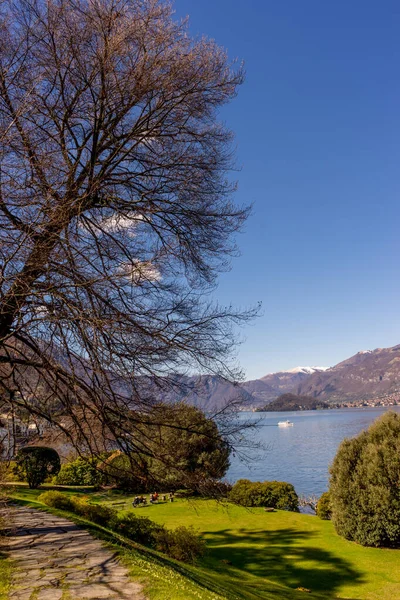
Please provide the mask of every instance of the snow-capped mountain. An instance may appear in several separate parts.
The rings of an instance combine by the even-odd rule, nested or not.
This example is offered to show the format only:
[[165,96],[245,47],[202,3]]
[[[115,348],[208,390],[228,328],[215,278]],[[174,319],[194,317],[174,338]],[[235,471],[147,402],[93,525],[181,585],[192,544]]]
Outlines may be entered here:
[[302,367],[300,366],[283,372],[288,373],[297,373],[312,374],[316,372],[326,371],[329,367],[323,367],[317,366],[309,367],[311,366]]
[[305,367],[299,366],[289,370],[268,374],[259,379],[246,382],[240,385],[253,397],[254,406],[262,405],[276,399],[279,395],[290,392],[305,380],[314,374],[326,371],[328,367],[307,366]]
[[325,401],[337,402],[367,400],[386,397],[391,395],[400,396],[400,345],[389,348],[378,348],[374,350],[364,350],[341,362],[325,372],[315,373],[311,375],[297,386],[295,393],[312,396]]
[[300,366],[284,371],[267,374],[262,378],[238,384],[233,384],[215,376],[187,377],[178,375],[177,384],[164,393],[154,389],[155,395],[166,401],[183,400],[212,412],[221,408],[234,400],[243,408],[254,408],[264,406],[283,394],[290,393],[311,396],[325,402],[339,402],[379,398],[394,394],[400,396],[400,345],[390,348],[380,348],[373,350],[364,350],[332,367]]

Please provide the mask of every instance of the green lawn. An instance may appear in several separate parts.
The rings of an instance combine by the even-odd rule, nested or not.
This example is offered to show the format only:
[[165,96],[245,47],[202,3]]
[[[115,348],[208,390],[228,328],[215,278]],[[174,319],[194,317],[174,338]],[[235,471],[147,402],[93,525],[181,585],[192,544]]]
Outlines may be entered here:
[[7,600],[11,577],[11,572],[12,568],[11,563],[7,558],[6,554],[0,551],[0,600]]
[[[298,587],[308,588],[321,598],[333,597],[365,600],[392,600],[400,597],[400,550],[388,550],[365,548],[336,536],[331,523],[312,516],[281,511],[269,514],[260,509],[246,509],[230,505],[219,504],[214,501],[175,499],[174,503],[163,503],[135,509],[138,515],[146,516],[171,528],[181,525],[193,525],[204,535],[209,551],[195,572],[207,580],[215,582],[238,598],[270,600],[311,597],[294,590]],[[131,497],[105,493],[91,495],[92,501],[110,503],[117,510],[131,509]],[[19,489],[17,494],[21,497],[34,499],[40,492]]]
[[[7,558],[7,554],[3,551],[6,547],[4,538],[0,537],[0,543],[1,547],[0,554],[0,600],[5,600],[8,598],[8,594],[10,583],[12,566],[11,561]],[[0,519],[0,529],[3,531],[6,526],[8,525],[7,520],[7,516],[2,515]]]

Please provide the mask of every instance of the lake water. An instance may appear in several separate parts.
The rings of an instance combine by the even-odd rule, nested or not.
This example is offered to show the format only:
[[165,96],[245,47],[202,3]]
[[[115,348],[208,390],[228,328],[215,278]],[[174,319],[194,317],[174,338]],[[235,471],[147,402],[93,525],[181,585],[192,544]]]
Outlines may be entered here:
[[[321,495],[328,487],[328,469],[342,440],[354,436],[366,428],[379,416],[388,410],[400,413],[400,406],[392,407],[361,408],[353,409],[338,409],[319,411],[248,413],[240,413],[239,418],[245,420],[261,421],[257,430],[250,430],[247,434],[251,441],[262,442],[267,448],[263,451],[246,451],[247,455],[251,454],[252,459],[250,466],[236,455],[231,458],[231,466],[226,476],[231,483],[242,477],[254,481],[275,480],[286,481],[293,484],[298,494],[305,495]],[[294,423],[293,427],[277,427],[278,421],[288,419]]]

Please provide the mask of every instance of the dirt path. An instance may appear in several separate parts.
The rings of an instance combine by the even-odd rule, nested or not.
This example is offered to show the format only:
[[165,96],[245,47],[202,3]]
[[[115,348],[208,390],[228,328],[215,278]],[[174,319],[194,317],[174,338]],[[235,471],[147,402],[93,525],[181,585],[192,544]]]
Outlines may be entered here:
[[17,568],[13,576],[13,584],[9,599],[12,600],[145,600],[139,584],[130,581],[126,568],[119,564],[115,556],[87,532],[68,520],[40,511],[24,507],[17,507],[13,513],[14,528],[8,539],[7,552],[15,562]]

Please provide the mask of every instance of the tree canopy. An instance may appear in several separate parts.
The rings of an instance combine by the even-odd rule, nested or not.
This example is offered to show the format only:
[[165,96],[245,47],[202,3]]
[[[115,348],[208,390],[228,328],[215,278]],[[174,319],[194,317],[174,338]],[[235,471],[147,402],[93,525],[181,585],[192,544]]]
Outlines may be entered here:
[[29,487],[33,489],[37,488],[40,484],[44,482],[48,476],[57,474],[60,469],[60,459],[58,454],[53,448],[43,447],[28,446],[20,448],[15,458],[15,473],[21,477],[27,480]]
[[[154,0],[16,0],[4,1],[0,10],[0,393],[8,410],[27,409],[30,414],[64,430],[73,439],[77,431],[91,446],[98,433],[116,440],[123,452],[136,453],[135,430],[155,401],[154,384],[167,385],[169,373],[191,370],[209,371],[233,378],[237,375],[228,360],[235,342],[231,325],[246,321],[254,312],[242,313],[210,303],[208,293],[236,250],[233,237],[247,216],[249,210],[232,204],[232,134],[218,119],[218,110],[233,98],[244,77],[241,67],[230,64],[224,51],[211,40],[190,38],[186,23],[174,21],[171,4]],[[64,427],[66,415],[73,429]],[[96,436],[90,435],[96,420]]]
[[170,490],[193,486],[197,490],[209,493],[215,491],[213,484],[224,476],[229,466],[230,446],[219,431],[216,423],[197,408],[181,403],[173,405],[159,404],[148,414],[147,421],[142,423],[136,434],[137,444],[144,450],[133,455],[127,455],[117,451],[107,459],[101,467],[108,478],[114,480],[123,487],[139,491],[152,490],[154,486]]
[[170,488],[183,487],[197,481],[197,487],[206,486],[208,481],[221,479],[226,473],[229,467],[230,446],[219,433],[216,423],[197,408],[180,403],[173,406],[156,406],[152,412],[150,421],[146,428],[146,441],[152,447],[155,458],[150,461],[149,471],[153,474],[154,478]]
[[400,546],[400,416],[390,411],[378,419],[365,431],[354,438],[344,440],[340,446],[331,468],[330,489],[330,508],[332,512],[332,520],[338,533],[346,538],[368,546]]

